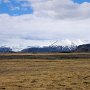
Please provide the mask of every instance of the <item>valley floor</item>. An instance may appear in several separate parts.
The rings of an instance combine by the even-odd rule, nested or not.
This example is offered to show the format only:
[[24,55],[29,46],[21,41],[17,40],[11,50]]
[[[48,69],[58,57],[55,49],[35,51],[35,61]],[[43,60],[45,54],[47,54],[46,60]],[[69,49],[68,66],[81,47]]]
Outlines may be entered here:
[[69,60],[70,59],[62,60],[56,60],[38,59],[19,59],[2,59],[4,60],[0,60],[0,90],[90,90],[90,59],[81,59],[75,60],[77,59]]

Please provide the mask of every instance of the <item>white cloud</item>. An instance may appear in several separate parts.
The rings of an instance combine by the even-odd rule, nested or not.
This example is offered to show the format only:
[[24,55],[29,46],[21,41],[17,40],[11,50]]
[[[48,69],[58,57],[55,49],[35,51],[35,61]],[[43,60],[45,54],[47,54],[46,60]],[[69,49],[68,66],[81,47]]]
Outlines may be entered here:
[[42,17],[40,16],[44,17],[42,16],[47,16],[52,18],[61,19],[83,19],[90,18],[90,3],[85,2],[81,4],[75,3],[71,0],[27,0],[31,2],[32,2],[32,7],[34,8],[34,12],[36,15]]
[[1,40],[3,38],[8,39],[15,38],[13,39],[17,38],[16,39],[18,38],[28,40],[26,39],[31,40],[43,40],[48,39],[55,40],[60,39],[60,40],[68,38],[69,39],[87,39],[89,38],[90,28],[90,24],[89,26],[90,20],[90,19],[80,20],[76,21],[75,19],[75,21],[65,20],[55,20],[43,18],[37,18],[36,16],[30,15],[25,15],[13,17],[3,14],[5,15],[0,15],[0,32],[2,36]]

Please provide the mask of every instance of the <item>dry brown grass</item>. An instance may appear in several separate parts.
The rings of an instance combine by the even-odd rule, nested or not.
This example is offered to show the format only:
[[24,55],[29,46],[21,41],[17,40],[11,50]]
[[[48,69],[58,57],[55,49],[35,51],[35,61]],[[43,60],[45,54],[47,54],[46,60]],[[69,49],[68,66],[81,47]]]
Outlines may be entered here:
[[11,60],[0,60],[0,90],[90,90],[90,59],[86,60],[85,59],[81,60],[50,60],[40,59],[42,60],[36,59],[38,60],[34,59],[28,60],[29,59],[23,60],[25,59],[16,60],[18,59],[15,59]]
[[5,53],[7,54],[0,53],[0,60],[9,59],[47,59],[51,60],[49,59],[53,60],[51,59],[56,60],[54,59],[58,60],[57,59],[59,60],[64,59],[90,59],[90,53],[34,53],[36,54],[30,53]]

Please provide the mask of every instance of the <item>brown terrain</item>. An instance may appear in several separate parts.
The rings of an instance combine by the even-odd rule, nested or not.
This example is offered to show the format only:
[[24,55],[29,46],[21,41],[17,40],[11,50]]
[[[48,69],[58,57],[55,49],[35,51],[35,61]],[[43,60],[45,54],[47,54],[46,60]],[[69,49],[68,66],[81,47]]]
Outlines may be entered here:
[[14,53],[12,54],[0,54],[0,90],[90,90],[90,54],[88,53],[68,53],[58,54],[60,53],[54,54],[55,53],[49,54],[28,54],[30,53],[24,54]]

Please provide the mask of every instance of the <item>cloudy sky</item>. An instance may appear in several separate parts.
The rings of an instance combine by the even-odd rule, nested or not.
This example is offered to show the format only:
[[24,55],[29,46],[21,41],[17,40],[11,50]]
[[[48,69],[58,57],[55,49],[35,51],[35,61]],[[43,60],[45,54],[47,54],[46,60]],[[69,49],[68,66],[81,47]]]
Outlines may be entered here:
[[90,41],[90,0],[0,0],[0,46],[8,46],[14,47],[12,48],[29,46],[50,45],[54,41],[58,40],[64,44],[68,43],[71,44],[70,40],[71,41],[75,42],[77,44],[81,44],[85,41]]

